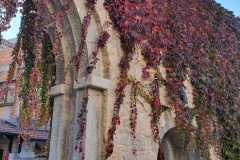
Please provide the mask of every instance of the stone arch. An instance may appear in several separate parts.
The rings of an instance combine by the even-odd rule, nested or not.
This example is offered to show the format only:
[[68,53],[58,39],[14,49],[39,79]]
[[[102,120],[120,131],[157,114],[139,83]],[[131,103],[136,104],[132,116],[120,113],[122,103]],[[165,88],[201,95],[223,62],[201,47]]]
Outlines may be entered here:
[[[75,5],[73,2],[71,4],[67,4],[70,6],[68,10],[64,11],[65,15],[61,19],[58,25],[58,27],[59,31],[62,35],[60,39],[59,52],[57,56],[56,54],[56,84],[66,83],[70,86],[73,86],[74,80],[73,69],[70,64],[70,62],[72,58],[76,53],[78,49],[80,36],[80,27],[81,21]],[[63,6],[64,4],[59,0],[53,0],[49,1],[46,1],[46,8],[45,17],[48,17],[46,21],[47,21],[47,29],[53,43],[56,37],[56,27],[54,23],[55,22],[52,22],[50,17],[55,14],[61,11],[63,11]]]
[[200,155],[197,150],[194,146],[188,146],[189,142],[191,139],[189,133],[188,133],[181,129],[179,129],[176,127],[175,127],[171,129],[167,131],[167,132],[162,139],[160,143],[160,145],[158,153],[158,159],[156,160],[200,160]]
[[170,111],[166,111],[161,114],[159,122],[160,131],[159,135],[161,141],[167,133],[171,130],[176,127],[174,114]]
[[[86,14],[85,1],[72,0],[68,10],[66,10],[59,29],[62,34],[60,43],[61,53],[56,58],[56,84],[51,88],[50,95],[54,98],[52,124],[49,160],[66,160],[79,159],[79,155],[75,149],[76,140],[78,128],[77,119],[78,115],[82,108],[81,103],[83,96],[83,92],[87,89],[90,98],[88,104],[89,108],[87,118],[88,123],[86,129],[86,134],[85,141],[87,142],[84,147],[86,151],[86,159],[95,159],[99,157],[102,151],[99,149],[102,145],[104,128],[100,128],[100,121],[103,121],[102,109],[107,98],[106,89],[109,85],[109,80],[104,78],[110,78],[108,59],[108,51],[107,47],[101,50],[99,54],[99,60],[97,66],[92,75],[89,79],[86,79],[86,75],[85,71],[92,53],[95,47],[97,38],[103,30],[103,22],[100,20],[102,15],[99,15],[97,11],[93,13],[91,23],[89,27],[89,31],[87,35],[85,47],[85,53],[81,60],[79,75],[74,75],[74,66],[69,65],[73,56],[77,53],[81,37],[80,38],[81,24],[81,20]],[[50,1],[46,1],[46,16],[49,17],[63,8],[63,1],[59,0],[52,0]],[[49,18],[48,31],[53,42],[54,40],[54,25]],[[97,147],[93,149],[92,146],[96,145],[94,142],[98,143]]]
[[[85,74],[86,65],[87,66],[92,53],[96,46],[96,41],[101,32],[105,29],[104,24],[106,21],[106,14],[101,13],[103,9],[102,3],[101,5],[97,3],[96,7],[96,11],[93,11],[90,25],[88,31],[89,29],[86,39],[84,54],[81,60],[81,66],[79,71],[79,75],[74,75],[73,74],[73,67],[69,64],[74,55],[77,53],[81,38],[80,36],[81,26],[81,19],[83,19],[86,13],[85,1],[70,0],[71,4],[67,4],[69,8],[65,11],[65,15],[62,19],[59,29],[62,34],[60,48],[61,46],[61,53],[56,57],[57,67],[57,84],[64,83],[71,85],[76,80],[80,81],[83,76],[84,78]],[[109,78],[110,77],[109,64],[109,57],[108,50],[109,49],[105,48],[100,51],[100,56],[99,61],[95,69],[95,74],[102,77]],[[49,17],[54,14],[58,12],[63,10],[65,1],[57,0],[46,1],[46,17]],[[53,24],[49,18],[49,22],[48,28],[52,41],[54,41],[54,29]],[[97,11],[97,10],[101,10],[101,12]],[[72,78],[76,76],[75,79]],[[100,68],[100,70],[97,69]],[[71,79],[68,78],[71,77]]]
[[[77,10],[77,8],[74,2],[72,2],[69,4],[69,9],[65,11],[65,13],[58,25],[58,30],[63,35],[60,37],[59,52],[55,57],[56,65],[56,81],[50,92],[51,97],[54,99],[53,105],[52,116],[52,120],[50,140],[49,157],[50,160],[66,160],[70,159],[73,146],[73,130],[72,132],[73,127],[75,108],[76,110],[75,102],[75,98],[76,94],[74,90],[74,68],[70,64],[72,57],[77,53],[80,40],[80,33],[81,19]],[[58,12],[63,11],[64,1],[58,0],[51,0],[49,1],[45,1],[45,14],[47,26],[47,32],[50,37],[52,42],[54,42],[56,35],[56,25],[52,22],[50,17]],[[84,59],[83,62],[87,62]]]

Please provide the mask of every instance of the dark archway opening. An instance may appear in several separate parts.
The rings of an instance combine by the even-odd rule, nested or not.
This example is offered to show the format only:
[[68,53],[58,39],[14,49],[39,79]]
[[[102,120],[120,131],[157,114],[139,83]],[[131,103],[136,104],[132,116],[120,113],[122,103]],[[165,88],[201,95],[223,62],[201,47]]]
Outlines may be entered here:
[[193,145],[191,145],[193,140],[190,135],[190,134],[185,131],[182,129],[177,128],[173,128],[166,133],[161,142],[159,148],[158,155],[158,159],[156,160],[200,160],[200,155],[195,146]]

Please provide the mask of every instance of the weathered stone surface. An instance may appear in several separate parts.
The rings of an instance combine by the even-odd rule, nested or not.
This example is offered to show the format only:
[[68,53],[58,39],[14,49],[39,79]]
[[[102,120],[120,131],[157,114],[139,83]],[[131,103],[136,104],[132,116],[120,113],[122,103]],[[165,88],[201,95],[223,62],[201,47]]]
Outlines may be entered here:
[[[62,49],[64,66],[58,62],[56,67],[60,70],[57,76],[64,80],[63,84],[53,87],[50,94],[54,97],[53,122],[51,140],[50,155],[49,160],[79,160],[79,153],[74,149],[77,142],[76,138],[78,129],[77,117],[81,108],[81,103],[84,96],[84,92],[88,91],[89,101],[87,107],[87,114],[86,135],[84,139],[85,160],[104,160],[104,140],[106,140],[108,128],[111,126],[112,112],[115,99],[115,91],[119,76],[119,63],[123,53],[118,33],[114,29],[111,24],[108,14],[103,6],[104,0],[98,0],[96,6],[96,11],[94,11],[86,40],[86,53],[82,59],[79,75],[73,75],[69,63],[72,55],[75,54],[79,45],[79,37],[75,34],[80,32],[79,23],[86,14],[85,1],[79,0],[74,0],[74,10],[66,16],[69,18],[66,21],[67,27],[63,28],[64,34],[61,42],[63,50]],[[139,102],[137,103],[138,115],[136,133],[136,140],[132,139],[130,133],[130,126],[129,117],[130,110],[129,106],[130,102],[130,87],[126,87],[126,96],[120,110],[120,118],[121,122],[116,131],[114,138],[114,150],[112,156],[107,160],[157,160],[159,143],[153,141],[150,122],[151,120],[149,115],[151,111],[150,105],[146,103],[144,99],[139,96]],[[105,48],[100,51],[98,55],[99,60],[96,67],[90,77],[86,76],[86,68],[92,53],[96,46],[96,40],[101,31],[106,30],[111,36]],[[175,127],[174,112],[167,111],[160,116],[159,127],[161,141],[166,134]],[[129,75],[134,76],[137,80],[142,81],[141,71],[145,65],[140,49],[136,47],[136,53],[130,65]],[[194,108],[192,93],[193,93],[189,78],[184,82],[187,98],[188,96],[188,104],[189,108]],[[165,87],[160,87],[160,97],[162,104],[169,107]],[[172,144],[168,144],[168,150],[169,160],[174,160],[173,153]],[[166,72],[164,67],[160,66],[160,70],[164,79],[166,77]],[[153,75],[149,79],[144,81],[144,85],[149,84],[153,78]],[[54,12],[54,7],[50,5],[48,7],[51,12]],[[137,150],[136,155],[131,152],[134,148]],[[218,159],[213,156],[213,160]]]

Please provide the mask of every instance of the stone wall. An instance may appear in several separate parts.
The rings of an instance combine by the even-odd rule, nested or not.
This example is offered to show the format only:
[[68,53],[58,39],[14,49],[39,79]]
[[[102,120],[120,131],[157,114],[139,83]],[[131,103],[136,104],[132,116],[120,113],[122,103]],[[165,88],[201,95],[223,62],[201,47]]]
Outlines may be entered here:
[[[71,10],[67,11],[67,15],[62,28],[63,36],[61,40],[62,52],[61,61],[56,57],[57,67],[57,81],[56,86],[52,87],[51,94],[54,98],[53,120],[49,160],[79,160],[79,154],[75,149],[78,126],[77,118],[79,113],[82,108],[81,101],[87,90],[89,99],[87,107],[87,123],[84,147],[86,160],[104,160],[104,140],[107,135],[107,131],[111,124],[112,112],[115,99],[115,93],[114,93],[119,76],[119,69],[118,65],[123,54],[118,33],[114,29],[111,24],[108,14],[103,6],[104,0],[97,0],[96,9],[93,14],[86,40],[86,47],[85,54],[82,58],[81,67],[76,82],[75,80],[72,67],[69,67],[69,62],[71,58],[77,51],[79,44],[80,23],[86,14],[85,1],[81,0],[73,0],[75,4],[72,4]],[[140,103],[137,104],[138,112],[136,138],[135,142],[131,139],[129,121],[129,115],[130,111],[129,107],[130,87],[126,88],[126,96],[120,112],[120,117],[121,123],[117,128],[114,138],[114,150],[112,156],[107,160],[157,160],[159,144],[153,141],[150,123],[150,108],[149,104],[145,103],[143,99],[139,98]],[[111,36],[105,48],[101,50],[98,56],[99,60],[96,67],[91,76],[86,77],[85,71],[91,57],[91,54],[95,47],[98,36],[105,29]],[[171,129],[175,127],[174,116],[174,111],[167,111],[162,114],[159,121],[160,139]],[[135,77],[137,80],[142,81],[141,76],[142,69],[145,65],[140,53],[141,51],[136,46],[136,53],[134,58],[131,63],[129,74]],[[188,107],[193,109],[192,90],[190,80],[186,78],[185,85],[185,89],[188,99]],[[50,3],[47,7],[50,13],[54,13],[56,9],[62,2],[54,0],[54,3]],[[161,101],[164,105],[169,106],[164,87],[160,88],[161,96]],[[159,68],[163,76],[166,74],[164,69],[161,65]],[[137,150],[136,155],[133,155],[132,150],[134,146]],[[149,84],[153,77],[152,77],[143,83]]]

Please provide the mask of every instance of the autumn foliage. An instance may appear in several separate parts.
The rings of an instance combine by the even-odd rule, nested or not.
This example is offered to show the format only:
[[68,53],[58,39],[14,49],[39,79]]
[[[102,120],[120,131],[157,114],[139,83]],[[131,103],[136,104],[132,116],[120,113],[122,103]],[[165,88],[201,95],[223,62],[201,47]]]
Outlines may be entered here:
[[[117,127],[120,123],[119,113],[125,96],[125,89],[129,84],[131,88],[131,110],[130,123],[132,139],[136,138],[137,109],[136,105],[138,96],[142,96],[152,109],[151,118],[151,124],[154,140],[159,141],[157,124],[159,116],[166,108],[175,111],[177,126],[188,130],[196,137],[199,149],[202,153],[202,157],[208,157],[207,148],[209,142],[213,145],[218,144],[219,152],[226,160],[234,160],[239,159],[240,145],[240,125],[239,121],[240,93],[240,29],[239,20],[219,5],[213,0],[116,0],[105,0],[104,6],[114,24],[114,28],[119,32],[122,46],[124,53],[119,65],[120,73],[115,93],[115,100],[111,123],[106,140],[106,158],[110,157],[114,148],[114,137]],[[62,35],[59,29],[61,21],[72,2],[71,0],[65,0],[63,9],[50,17],[53,22],[55,35],[51,42],[48,38],[48,31],[42,22],[49,17],[43,17],[44,7],[46,0],[39,0],[35,3],[30,0],[26,0],[22,3],[16,0],[1,0],[0,5],[0,32],[6,30],[12,17],[16,14],[17,6],[22,6],[23,17],[18,41],[13,53],[14,61],[11,67],[10,80],[17,65],[21,66],[23,60],[24,69],[20,96],[23,102],[22,109],[22,121],[24,127],[29,126],[30,119],[29,115],[35,115],[36,111],[40,111],[36,116],[44,122],[50,117],[42,117],[42,112],[47,112],[49,99],[47,92],[54,78],[52,67],[54,61],[46,61],[50,56],[46,53],[51,53],[50,57],[52,58],[60,53],[60,40]],[[146,65],[142,72],[143,79],[147,79],[150,75],[149,70],[151,69],[155,71],[154,79],[151,84],[150,92],[146,93],[141,89],[142,84],[128,75],[130,63],[135,53],[136,46],[140,47]],[[73,65],[77,72],[80,68],[81,59],[84,52],[85,41],[92,15],[95,10],[96,0],[86,0],[87,13],[82,22],[79,46],[79,50],[73,57],[69,65]],[[96,65],[99,50],[105,46],[110,35],[104,30],[96,41],[96,48],[93,52],[91,62],[86,68],[87,74],[91,74]],[[185,101],[182,91],[184,87],[183,82],[188,75],[194,88],[194,104],[196,108],[190,110],[184,107]],[[86,125],[86,109],[79,117],[80,126],[77,149],[82,153],[83,138]],[[167,95],[170,100],[170,106],[161,105],[159,87],[166,85]],[[166,68],[167,76],[164,81],[158,68],[161,64]],[[193,116],[197,118],[198,127],[194,128],[191,124]],[[48,73],[41,64],[47,62],[49,69]],[[44,102],[41,110],[37,109],[39,101]],[[36,89],[37,85],[42,94],[38,97]],[[87,106],[87,93],[82,105]]]
[[[221,141],[222,153],[225,159],[237,159],[240,147],[239,138],[240,138],[239,113],[239,90],[240,84],[239,75],[240,59],[239,26],[236,25],[237,20],[232,14],[221,7],[212,0],[171,0],[173,1],[165,0],[160,1],[152,0],[106,0],[104,5],[114,23],[114,27],[118,30],[121,36],[122,47],[125,53],[119,65],[121,72],[120,78],[116,92],[116,98],[112,122],[112,126],[109,130],[107,150],[107,158],[113,151],[113,139],[119,119],[119,112],[124,96],[124,90],[127,85],[126,76],[128,72],[129,64],[134,54],[134,46],[140,46],[148,68],[156,69],[162,63],[167,71],[166,86],[172,109],[176,114],[176,120],[180,127],[193,129],[188,118],[190,113],[183,105],[180,93],[183,87],[183,82],[188,74],[194,87],[194,103],[196,107],[193,112],[196,117],[200,127],[194,131],[202,142],[199,146],[201,150],[210,143],[214,143],[214,141]],[[152,99],[151,104],[154,118],[156,108],[163,108],[159,99],[159,91],[155,87],[159,87],[158,82],[152,82],[156,85],[152,89]],[[146,67],[143,71],[144,77],[149,76]],[[213,124],[215,129],[210,129]],[[135,128],[135,125],[130,126]]]

